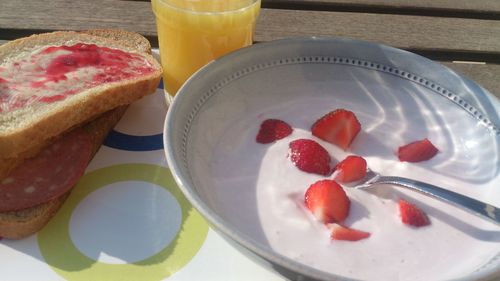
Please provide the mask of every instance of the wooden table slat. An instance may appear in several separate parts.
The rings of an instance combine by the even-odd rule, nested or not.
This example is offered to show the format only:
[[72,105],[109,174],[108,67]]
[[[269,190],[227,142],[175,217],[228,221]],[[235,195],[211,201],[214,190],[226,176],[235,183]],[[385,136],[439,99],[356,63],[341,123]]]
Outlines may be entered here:
[[443,18],[420,16],[382,15],[378,14],[335,12],[305,11],[263,9],[264,16],[259,20],[256,32],[256,40],[263,41],[273,40],[278,38],[300,36],[333,36],[348,37],[382,43],[404,49],[441,50],[452,50],[468,52],[490,52],[500,54],[500,36],[490,36],[494,34],[500,34],[500,21],[451,18]]
[[[500,21],[399,15],[338,12],[306,11],[271,9],[263,9],[257,25],[255,40],[260,41],[267,41],[285,37],[304,36],[334,36],[349,37],[382,43],[401,48],[419,50],[441,50],[500,54],[500,36],[492,36],[492,34],[500,34]],[[79,30],[93,28],[122,28],[138,32],[151,37],[156,36],[156,26],[149,2],[122,1],[110,0],[71,1],[57,0],[49,1],[42,5],[38,1],[30,0],[20,1],[12,0],[3,1],[0,13],[0,35],[15,37],[13,28],[30,31],[43,30]]]
[[[356,7],[360,8],[363,7],[368,9],[377,8],[399,9],[418,10],[432,10],[430,9],[445,11],[457,11],[490,14],[500,14],[500,1],[496,0],[483,0],[479,1],[463,0],[420,0],[416,1],[400,0],[262,0],[263,6],[282,7],[288,7],[300,5],[303,7]],[[129,1],[136,1],[149,2],[152,0],[126,0]]]
[[426,10],[433,9],[447,11],[457,11],[481,13],[494,14],[500,13],[500,1],[496,0],[482,0],[478,1],[464,0],[420,0],[416,1],[400,0],[262,0],[265,5],[279,5],[284,6],[288,5],[317,6],[356,7],[363,7],[368,8],[379,7],[405,9],[422,9]]

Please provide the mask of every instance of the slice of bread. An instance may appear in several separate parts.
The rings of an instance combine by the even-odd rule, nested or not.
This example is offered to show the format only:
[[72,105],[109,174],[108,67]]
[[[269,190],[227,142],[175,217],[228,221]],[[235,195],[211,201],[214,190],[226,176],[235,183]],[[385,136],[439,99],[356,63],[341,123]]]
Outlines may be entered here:
[[[35,156],[44,148],[60,137],[74,129],[82,127],[90,136],[92,147],[92,156],[97,152],[108,133],[121,118],[131,102],[147,94],[155,92],[158,83],[161,75],[161,69],[156,61],[147,55],[151,53],[151,47],[147,39],[135,33],[119,30],[90,30],[79,32],[57,32],[44,35],[38,35],[12,42],[0,47],[0,63],[10,56],[5,50],[21,51],[25,48],[29,49],[36,45],[51,44],[69,44],[79,42],[83,39],[87,42],[101,44],[107,47],[115,47],[132,52],[137,52],[145,55],[158,69],[149,77],[127,82],[105,86],[88,92],[97,94],[94,98],[105,105],[100,106],[83,98],[78,98],[76,102],[65,102],[61,105],[63,109],[45,116],[41,124],[37,125],[33,128],[28,124],[20,132],[9,135],[1,126],[12,127],[20,126],[18,124],[0,123],[0,151],[8,152],[1,156],[12,155],[6,158],[0,156],[0,180],[7,176],[9,172],[26,159]],[[12,239],[20,239],[28,236],[40,230],[58,211],[71,192],[67,192],[59,197],[32,207],[16,211],[0,212],[0,237]],[[7,148],[2,145],[10,143],[9,138],[26,142],[26,146],[21,148],[19,146],[13,145]],[[92,112],[82,111],[77,108],[90,106]],[[22,136],[23,132],[35,138],[29,140]],[[43,131],[33,133],[33,130],[40,129]],[[30,121],[37,122],[32,116]],[[111,98],[102,97],[110,94]],[[52,37],[63,37],[59,40]],[[116,97],[124,94],[124,98]],[[72,121],[62,120],[70,118]],[[66,118],[64,113],[71,117]],[[77,111],[76,115],[71,111]],[[40,138],[36,138],[39,134]]]
[[[28,208],[16,211],[0,212],[0,237],[11,239],[20,239],[28,236],[36,232],[44,226],[56,213],[68,197],[70,193],[69,191],[61,196],[50,201]],[[92,154],[96,154],[102,143],[110,130],[115,126],[127,109],[127,106],[122,106],[102,115],[83,127],[91,137],[92,145]]]
[[46,47],[51,46],[73,45],[79,43],[93,44],[136,54],[145,59],[154,70],[147,74],[114,82],[102,84],[69,96],[62,100],[51,103],[44,103],[40,102],[14,110],[0,112],[0,159],[14,158],[37,147],[41,143],[63,133],[78,124],[86,122],[105,112],[122,105],[129,104],[142,97],[155,91],[161,77],[162,70],[160,64],[145,50],[150,46],[144,44],[144,40],[129,32],[106,30],[96,30],[85,33],[67,31],[42,34],[12,41],[0,46],[0,67],[14,61],[28,57]]
[[[110,39],[115,40],[120,40],[124,44],[141,52],[151,54],[151,46],[148,40],[140,34],[124,30],[108,29],[95,29],[91,30],[78,31],[79,33],[83,33]],[[7,176],[9,172],[13,170],[18,165],[22,163],[26,159],[34,156],[43,148],[50,144],[56,136],[54,137],[45,139],[38,142],[30,148],[23,151],[14,156],[6,158],[0,158],[0,180]]]
[[70,193],[67,193],[62,196],[53,200],[36,206],[31,208],[15,211],[0,213],[0,237],[8,239],[20,239],[25,238],[38,231],[45,226],[48,222],[57,212],[61,207]]

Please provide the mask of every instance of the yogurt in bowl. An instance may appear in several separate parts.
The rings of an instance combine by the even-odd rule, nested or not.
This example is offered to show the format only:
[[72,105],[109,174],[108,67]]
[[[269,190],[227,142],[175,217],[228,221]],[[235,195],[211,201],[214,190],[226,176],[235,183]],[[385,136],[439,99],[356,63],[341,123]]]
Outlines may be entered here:
[[[389,47],[351,40],[305,38],[292,39],[257,45],[232,54],[207,66],[192,77],[180,91],[167,116],[165,138],[167,158],[181,188],[192,203],[218,231],[261,257],[306,278],[328,280],[339,278],[369,280],[441,280],[498,276],[500,260],[500,228],[445,203],[405,190],[390,186],[379,186],[371,191],[345,190],[352,203],[346,225],[372,233],[369,238],[357,242],[331,241],[329,230],[313,219],[301,205],[307,188],[316,181],[327,177],[303,172],[297,169],[287,156],[289,142],[301,138],[313,139],[326,148],[335,163],[352,154],[363,156],[371,169],[383,174],[404,176],[438,185],[497,206],[500,202],[499,152],[498,113],[498,101],[478,86],[443,67],[418,56]],[[310,130],[313,123],[326,113],[340,107],[355,112],[363,128],[347,151],[312,136]],[[421,163],[401,163],[394,154],[399,146],[427,136],[441,151],[433,159]],[[293,127],[293,134],[265,146],[254,141],[261,122],[269,117],[284,120]],[[398,214],[397,201],[401,197],[415,203],[427,213],[431,221],[431,226],[415,229],[402,224]]]

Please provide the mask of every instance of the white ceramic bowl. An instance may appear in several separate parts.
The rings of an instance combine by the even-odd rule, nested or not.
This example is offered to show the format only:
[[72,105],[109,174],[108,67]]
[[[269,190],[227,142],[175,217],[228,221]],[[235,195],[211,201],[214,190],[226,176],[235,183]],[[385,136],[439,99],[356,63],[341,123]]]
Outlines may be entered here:
[[[311,124],[322,115],[336,108],[346,108],[356,113],[363,128],[347,153],[318,139],[337,161],[349,154],[359,154],[366,158],[371,168],[384,174],[405,176],[428,182],[500,206],[500,160],[499,101],[483,88],[443,66],[414,54],[382,45],[346,39],[322,38],[297,38],[254,45],[228,55],[204,67],[189,79],[179,92],[167,114],[164,137],[166,155],[177,182],[188,199],[213,227],[237,247],[263,264],[292,279],[442,280],[451,279],[487,279],[499,276],[500,258],[500,228],[446,204],[417,194],[392,187],[380,187],[371,192],[347,190],[353,204],[346,224],[372,233],[371,238],[358,242],[329,241],[327,230],[309,219],[300,206],[304,190],[313,182],[322,177],[298,171],[286,157],[288,143],[295,138],[313,138],[309,132]],[[400,163],[393,154],[398,146],[427,136],[440,150],[439,155],[424,163]],[[429,214],[432,225],[423,229],[413,229],[402,225],[398,218],[396,201],[400,196],[414,201]],[[295,130],[291,136],[270,145],[257,144],[254,139],[260,124],[266,118],[277,118],[287,121]]]

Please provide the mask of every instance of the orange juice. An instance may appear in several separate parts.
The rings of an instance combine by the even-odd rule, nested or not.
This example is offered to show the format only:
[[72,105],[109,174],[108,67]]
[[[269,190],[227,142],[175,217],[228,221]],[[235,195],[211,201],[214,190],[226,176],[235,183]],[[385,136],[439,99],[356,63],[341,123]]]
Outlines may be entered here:
[[182,84],[197,70],[209,62],[233,50],[252,44],[255,23],[260,7],[260,0],[152,0],[152,5],[156,18],[159,43],[161,60],[164,72],[164,83],[166,91],[173,97]]

